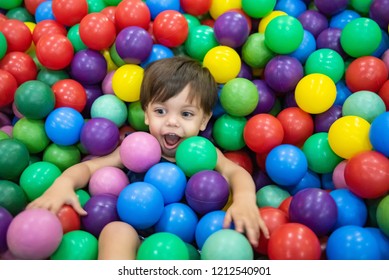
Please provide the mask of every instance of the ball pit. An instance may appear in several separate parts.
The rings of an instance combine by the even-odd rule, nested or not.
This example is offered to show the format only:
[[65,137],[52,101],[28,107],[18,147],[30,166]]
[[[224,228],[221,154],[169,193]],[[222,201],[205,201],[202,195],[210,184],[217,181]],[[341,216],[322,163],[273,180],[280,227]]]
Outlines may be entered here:
[[[140,250],[139,259],[200,259],[198,248],[202,248],[212,229],[210,223],[216,223],[219,231],[226,210],[231,203],[231,195],[223,192],[223,201],[213,201],[218,207],[208,209],[204,201],[193,203],[199,190],[186,197],[197,174],[215,172],[217,147],[228,158],[243,166],[255,180],[258,208],[264,219],[275,214],[286,225],[278,232],[271,229],[271,240],[260,248],[247,248],[245,257],[226,251],[218,243],[227,241],[217,237],[201,257],[202,259],[239,258],[300,259],[387,259],[385,241],[389,237],[388,215],[389,0],[347,1],[199,0],[139,1],[139,0],[72,1],[42,1],[42,0],[0,1],[0,206],[12,215],[12,224],[30,201],[40,195],[63,170],[81,161],[110,153],[121,143],[121,157],[125,168],[146,174],[143,187],[150,193],[132,200],[127,186],[131,183],[123,170],[106,170],[111,179],[103,178],[97,171],[86,189],[77,191],[82,206],[89,208],[97,196],[112,196],[122,203],[110,204],[111,215],[118,206],[118,216],[114,218],[134,223],[141,231],[155,226],[161,233],[151,235],[148,247]],[[159,144],[145,138],[133,140],[139,131],[148,134],[139,100],[144,67],[157,60],[174,56],[190,56],[208,68],[220,87],[218,104],[206,130],[200,134],[207,137],[192,139],[177,149],[177,163],[162,163]],[[13,241],[3,241],[9,217],[0,227],[0,258],[35,259],[97,259],[97,234],[104,222],[90,208],[89,227],[85,217],[82,230],[79,217],[70,206],[62,208],[59,217],[63,232],[62,241],[55,253],[60,233],[38,241],[43,233],[29,232],[24,237],[12,234]],[[202,237],[194,236],[194,218],[183,233],[177,224],[183,221],[166,219],[172,217],[175,204],[182,203],[199,219],[196,227]],[[141,199],[151,200],[142,216],[134,217],[125,213],[129,204],[139,212]],[[329,215],[315,220],[305,215],[315,199],[316,207]],[[335,209],[319,199],[330,196],[336,202],[337,218],[329,214]],[[47,214],[39,211],[32,222],[25,219],[22,224],[31,228]],[[28,253],[23,240],[29,233],[36,241]],[[201,219],[212,210],[221,211],[201,227]],[[204,192],[209,196],[222,189],[220,185]],[[248,244],[233,237],[231,247]],[[162,234],[176,231],[184,240]],[[357,233],[363,236],[363,242],[354,238]],[[268,206],[278,207],[270,215]],[[373,244],[375,239],[380,245],[378,250]],[[299,244],[298,236],[307,242]],[[294,233],[297,240],[289,240]],[[168,247],[173,243],[178,249]]]

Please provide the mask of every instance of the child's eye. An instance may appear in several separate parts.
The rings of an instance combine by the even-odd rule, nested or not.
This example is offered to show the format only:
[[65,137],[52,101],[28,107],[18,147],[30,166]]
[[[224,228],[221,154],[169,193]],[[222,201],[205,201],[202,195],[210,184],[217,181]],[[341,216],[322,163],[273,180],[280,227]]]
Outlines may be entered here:
[[165,110],[161,108],[157,108],[159,109],[155,109],[154,112],[160,115],[163,115],[165,112]]
[[193,113],[189,112],[182,112],[182,116],[186,118],[191,117],[194,115]]

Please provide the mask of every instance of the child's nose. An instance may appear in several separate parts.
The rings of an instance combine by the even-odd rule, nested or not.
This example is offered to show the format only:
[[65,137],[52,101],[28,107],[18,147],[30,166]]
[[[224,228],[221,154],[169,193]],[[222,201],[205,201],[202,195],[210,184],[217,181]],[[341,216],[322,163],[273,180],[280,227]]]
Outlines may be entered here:
[[167,118],[167,123],[166,121],[167,126],[176,127],[180,126],[179,125],[179,122],[177,117],[173,115],[169,115]]

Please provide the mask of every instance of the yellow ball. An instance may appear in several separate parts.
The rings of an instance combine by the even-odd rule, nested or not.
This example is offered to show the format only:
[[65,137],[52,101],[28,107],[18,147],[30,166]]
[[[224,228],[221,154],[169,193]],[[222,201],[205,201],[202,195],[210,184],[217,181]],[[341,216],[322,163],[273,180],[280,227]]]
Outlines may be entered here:
[[283,15],[287,15],[288,14],[282,11],[274,10],[276,11],[273,11],[266,16],[261,19],[258,26],[258,32],[264,34],[267,26],[271,20],[279,16]]
[[209,10],[209,14],[210,14],[212,18],[216,20],[220,15],[229,10],[234,9],[241,9],[241,0],[212,0],[211,5]]
[[356,116],[344,116],[336,120],[330,127],[328,134],[328,141],[330,146],[334,153],[341,157],[345,159],[349,159],[358,153],[372,150],[372,146],[370,142],[369,137],[370,123],[364,119],[360,117]]
[[143,68],[137,65],[133,64],[127,64],[118,68],[113,75],[112,80],[112,87],[114,92],[117,97],[123,101],[127,102],[131,102],[138,101],[140,97],[140,89],[143,78],[144,70]]
[[295,97],[297,105],[304,111],[308,113],[314,114],[318,114],[324,112],[330,108],[334,104],[336,97],[336,86],[332,79],[326,75],[318,73],[314,73],[304,76],[298,83],[295,89]]
[[104,50],[100,52],[103,54],[103,55],[107,63],[107,72],[109,72],[113,70],[116,70],[118,68],[116,64],[113,61],[110,55],[110,54],[109,50]]
[[241,60],[239,55],[233,48],[226,46],[216,46],[208,51],[205,56],[203,62],[203,66],[209,69],[217,83],[223,84],[234,78],[239,74],[241,67]]

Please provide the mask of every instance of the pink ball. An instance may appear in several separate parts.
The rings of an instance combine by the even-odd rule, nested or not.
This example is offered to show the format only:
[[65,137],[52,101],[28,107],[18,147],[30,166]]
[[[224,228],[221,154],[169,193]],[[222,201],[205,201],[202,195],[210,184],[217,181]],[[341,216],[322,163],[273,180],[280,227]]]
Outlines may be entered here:
[[161,148],[159,143],[157,139],[153,136],[146,132],[138,131],[132,133],[125,138],[122,142],[119,150],[120,156],[124,166],[130,170],[134,172],[139,173],[145,172],[152,166],[160,161],[161,155]]
[[89,193],[93,196],[100,194],[112,194],[118,196],[122,189],[130,183],[126,173],[122,170],[116,167],[112,167],[108,166],[109,167],[104,167],[99,169],[95,172],[93,174],[90,179],[89,184]]
[[348,185],[346,183],[344,175],[344,171],[347,163],[347,160],[343,160],[335,167],[333,172],[332,177],[333,182],[336,189],[340,189],[344,188],[348,189]]
[[112,85],[112,79],[113,75],[115,72],[115,70],[111,70],[113,71],[108,72],[104,79],[103,78],[102,85],[102,92],[105,94],[114,94],[114,93]]
[[57,216],[51,212],[45,209],[29,209],[23,211],[16,215],[10,224],[7,233],[7,242],[10,253],[17,258],[24,259],[46,259],[52,255],[59,245],[63,236],[63,232],[61,223]]

